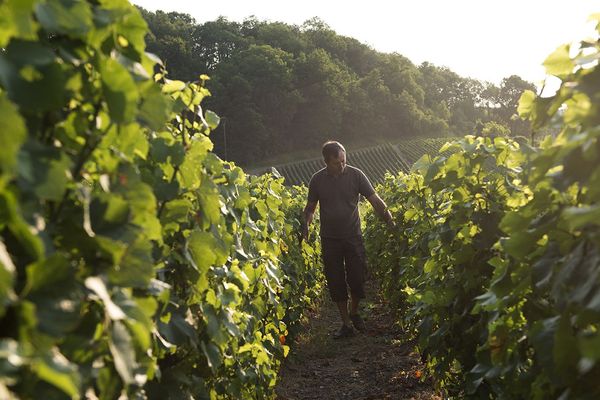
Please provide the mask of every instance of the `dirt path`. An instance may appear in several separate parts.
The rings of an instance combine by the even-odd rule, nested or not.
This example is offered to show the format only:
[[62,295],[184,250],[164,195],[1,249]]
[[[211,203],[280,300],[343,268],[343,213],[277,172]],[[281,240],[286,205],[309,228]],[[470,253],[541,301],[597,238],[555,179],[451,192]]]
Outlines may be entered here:
[[390,311],[376,293],[374,285],[371,281],[368,285],[367,300],[363,307],[366,317],[367,331],[348,339],[334,340],[331,335],[340,325],[338,312],[333,303],[327,299],[323,301],[319,310],[315,311],[306,325],[305,329],[291,346],[292,350],[282,367],[276,391],[278,400],[307,400],[312,399],[327,400],[331,399],[364,400],[387,399],[441,399],[433,390],[429,381],[422,382],[419,378],[421,366],[418,355],[412,352],[413,344],[402,342],[400,330],[394,324]]

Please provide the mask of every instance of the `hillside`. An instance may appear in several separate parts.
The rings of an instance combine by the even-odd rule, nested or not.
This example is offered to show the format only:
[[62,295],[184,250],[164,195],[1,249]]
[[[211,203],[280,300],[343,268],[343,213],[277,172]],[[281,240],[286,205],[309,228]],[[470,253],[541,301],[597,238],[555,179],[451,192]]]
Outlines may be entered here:
[[499,86],[461,76],[449,69],[424,62],[418,66],[401,54],[379,52],[354,38],[339,35],[322,20],[314,18],[297,25],[248,18],[241,23],[221,18],[200,24],[189,15],[173,12],[140,10],[152,31],[146,36],[149,51],[163,58],[171,78],[196,81],[201,73],[210,77],[206,84],[213,96],[206,98],[206,106],[222,117],[221,124],[212,135],[216,153],[223,159],[231,160],[242,166],[256,165],[257,161],[281,154],[310,152],[329,139],[335,138],[351,149],[424,137],[461,136],[481,131],[486,123],[493,122],[512,134],[529,136],[529,123],[513,118],[518,100],[524,89],[534,89],[533,85],[516,76],[506,77]]

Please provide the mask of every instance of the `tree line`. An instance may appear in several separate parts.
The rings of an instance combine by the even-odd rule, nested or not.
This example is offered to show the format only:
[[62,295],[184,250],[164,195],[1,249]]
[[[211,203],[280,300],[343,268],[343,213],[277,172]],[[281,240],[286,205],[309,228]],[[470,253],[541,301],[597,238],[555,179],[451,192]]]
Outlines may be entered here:
[[172,79],[196,80],[199,74],[207,73],[211,78],[207,86],[213,95],[206,103],[222,117],[221,125],[214,134],[215,150],[221,157],[246,165],[252,165],[275,154],[314,150],[326,139],[335,138],[354,146],[419,137],[453,136],[474,133],[516,135],[529,135],[529,124],[516,118],[516,106],[523,89],[535,89],[532,84],[515,75],[506,78],[498,85],[460,76],[448,68],[425,62],[417,66],[401,54],[379,52],[353,38],[339,35],[318,17],[308,20],[299,26],[278,22],[269,22],[250,17],[240,23],[221,17],[216,20],[200,23],[188,14],[162,11],[152,12],[139,8],[150,29],[146,39],[148,51],[156,54],[164,60]]

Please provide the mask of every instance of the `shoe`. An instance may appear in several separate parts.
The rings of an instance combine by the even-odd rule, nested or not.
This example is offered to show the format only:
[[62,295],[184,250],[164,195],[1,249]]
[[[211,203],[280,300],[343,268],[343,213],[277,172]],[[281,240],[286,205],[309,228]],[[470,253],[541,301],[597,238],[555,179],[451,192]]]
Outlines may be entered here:
[[350,326],[342,325],[340,329],[333,334],[333,338],[336,339],[340,339],[354,336],[354,329]]
[[349,316],[353,324],[354,328],[361,332],[364,332],[366,328],[363,320],[359,314],[352,315],[352,314]]

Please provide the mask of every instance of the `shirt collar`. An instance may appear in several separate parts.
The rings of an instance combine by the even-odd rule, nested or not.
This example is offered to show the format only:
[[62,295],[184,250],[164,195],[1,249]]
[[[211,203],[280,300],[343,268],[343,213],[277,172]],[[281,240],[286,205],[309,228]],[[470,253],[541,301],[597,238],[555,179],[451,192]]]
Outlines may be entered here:
[[334,175],[330,173],[327,167],[325,169],[326,175],[331,177],[335,178],[339,177],[343,175],[346,175],[348,171],[348,167],[347,165],[343,172],[339,175],[335,176]]

